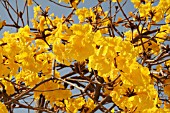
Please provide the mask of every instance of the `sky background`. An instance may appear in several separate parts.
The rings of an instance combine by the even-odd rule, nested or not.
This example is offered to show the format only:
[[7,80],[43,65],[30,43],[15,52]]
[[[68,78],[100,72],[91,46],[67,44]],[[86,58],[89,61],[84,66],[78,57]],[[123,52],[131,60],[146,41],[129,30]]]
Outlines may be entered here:
[[[54,16],[62,17],[63,13],[67,18],[68,13],[69,15],[71,11],[71,9],[64,8],[56,5],[52,3],[47,0],[37,0],[35,1],[41,5],[44,10],[46,8],[44,7],[50,6],[49,14],[53,13],[56,15]],[[13,23],[10,19],[6,11],[3,7],[1,3],[0,4],[0,19],[2,20],[6,20],[6,23],[9,24],[13,24]],[[84,7],[89,8],[97,4],[98,2],[98,0],[85,0],[85,3],[83,3],[79,4],[78,8],[80,8]],[[128,0],[127,4],[123,7],[123,9],[125,12],[134,11],[134,9],[132,3]],[[0,32],[0,38],[4,37],[3,36],[3,32],[6,31],[8,31],[12,33],[12,32],[16,32],[16,29],[14,28],[8,27],[4,27]],[[18,6],[21,11],[23,10],[25,0],[17,0],[18,2]],[[33,8],[35,5],[35,4],[29,7],[29,15],[30,21],[32,17],[33,19]],[[26,109],[15,109],[14,113],[26,113],[29,111]],[[102,5],[105,11],[109,9],[108,6],[108,2],[104,3]],[[61,70],[61,75],[64,75],[65,73],[69,73],[70,70],[68,69],[66,70]],[[10,0],[8,1],[13,4],[12,5],[15,9],[16,7],[15,0]],[[78,19],[79,18],[75,17],[73,19],[75,23],[78,23]],[[13,15],[12,15],[16,21],[17,17],[16,15],[13,11]],[[122,17],[122,14],[120,13],[117,15],[120,17]],[[69,4],[62,3],[65,5],[69,6]],[[119,28],[123,31],[122,32],[126,30],[124,29]],[[30,109],[30,113],[33,113],[32,109],[31,111]],[[112,12],[116,11],[114,10],[115,8],[114,7]],[[24,14],[24,19],[26,19],[26,17]],[[57,2],[59,1],[57,0],[53,0]],[[30,28],[32,25],[33,24],[30,24]],[[126,1],[124,0],[123,0],[121,1]]]
[[[50,2],[47,0],[35,0],[36,2],[40,4],[43,9],[44,9],[48,6],[50,6],[49,14],[53,13],[56,15],[54,16],[62,17],[63,13],[66,17],[70,14],[71,10],[70,8],[64,8],[54,4],[55,3]],[[13,23],[9,17],[7,12],[6,11],[3,7],[1,3],[0,4],[0,19],[2,20],[6,20],[7,25],[8,24],[12,24]],[[84,3],[80,3],[78,7],[79,8],[80,8],[84,7],[89,8],[97,4],[98,2],[98,0],[85,0],[85,2]],[[127,0],[128,1],[124,7],[123,8],[125,12],[134,11],[134,8],[131,2],[129,1],[131,0]],[[16,32],[16,29],[14,28],[8,27],[4,27],[0,32],[0,37],[4,37],[2,36],[4,31],[15,32]],[[18,1],[18,6],[20,11],[22,11],[24,7],[25,0],[17,0]],[[29,16],[30,20],[32,19],[34,14],[33,13],[33,7],[37,5],[35,4],[33,4],[33,5],[29,7]],[[105,11],[109,9],[108,6],[108,2],[104,3],[102,3],[103,8]],[[10,0],[8,1],[13,4],[11,5],[15,8],[16,8],[15,0]],[[73,19],[75,23],[78,23],[78,18],[74,16]],[[17,17],[15,13],[11,10],[12,13],[14,14],[12,15],[16,21]],[[117,17],[122,17],[122,16],[121,12],[119,12]],[[60,2],[64,5],[70,6],[68,5],[70,4],[67,4]],[[23,15],[23,18],[26,20],[26,15]],[[114,14],[114,8],[115,10],[114,6],[112,11]],[[30,27],[32,27],[31,21],[30,23]],[[53,0],[57,2],[59,0]],[[19,21],[20,25],[22,25],[21,22],[20,23]],[[124,1],[125,1],[125,0],[121,0]],[[26,23],[26,21],[24,22]]]

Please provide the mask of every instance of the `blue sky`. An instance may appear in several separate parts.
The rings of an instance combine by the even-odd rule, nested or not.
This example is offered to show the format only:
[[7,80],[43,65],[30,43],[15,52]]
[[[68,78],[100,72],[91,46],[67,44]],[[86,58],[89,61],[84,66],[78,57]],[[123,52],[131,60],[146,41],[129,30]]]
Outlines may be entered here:
[[[46,8],[44,7],[50,6],[49,14],[53,13],[56,15],[54,16],[62,17],[63,13],[66,16],[72,11],[68,8],[64,8],[56,5],[52,3],[47,0],[37,0],[35,1],[41,5],[44,10]],[[0,19],[2,20],[6,20],[7,24],[12,24],[12,22],[9,17],[7,13],[3,7],[1,3],[0,4],[0,11],[1,9],[0,15]],[[98,2],[98,0],[85,0],[85,2],[80,4],[79,5],[78,7],[80,8],[85,7],[89,8],[97,4]],[[132,3],[130,1],[128,2],[127,3],[123,8],[125,12],[133,11],[134,9]],[[4,27],[0,32],[0,36],[1,38],[4,31],[16,32],[17,31],[13,28],[8,27]],[[18,5],[20,11],[24,10],[23,9],[25,0],[19,0]],[[33,6],[35,6],[35,4],[29,7],[29,15],[30,21],[32,17],[33,19]],[[108,2],[104,3],[102,5],[105,11],[108,9]],[[15,0],[9,0],[13,7],[16,8]],[[12,15],[16,21],[17,17],[15,13],[11,11],[14,14]],[[78,21],[77,17],[73,17],[74,20],[77,24],[78,22]],[[121,17],[122,16],[121,12],[117,15]],[[23,15],[24,20],[26,20],[26,15]],[[69,5],[69,4],[61,3],[64,5],[70,6]],[[111,11],[114,12],[114,11],[115,10]],[[56,1],[58,0],[53,0]],[[124,1],[126,0],[122,0]],[[113,8],[114,10],[114,7]]]

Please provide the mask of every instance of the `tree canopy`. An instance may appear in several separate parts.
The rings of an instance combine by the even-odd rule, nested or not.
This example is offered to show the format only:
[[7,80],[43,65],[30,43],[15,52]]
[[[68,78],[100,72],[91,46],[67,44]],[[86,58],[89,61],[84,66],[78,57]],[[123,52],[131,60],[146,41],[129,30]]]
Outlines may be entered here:
[[[2,6],[1,9],[5,10],[6,15],[8,15],[8,19],[1,17],[0,24],[0,29],[4,31],[0,40],[0,113],[14,113],[16,109],[23,108],[28,111],[33,110],[37,113],[47,112],[48,113],[60,112],[75,113],[79,112],[84,113],[102,112],[123,113],[166,113],[170,112],[170,49],[169,45],[170,37],[170,0],[93,0],[97,3],[92,7],[79,7],[92,0],[45,0],[43,2],[48,2],[55,6],[67,9],[69,13],[61,17],[50,12],[52,6],[44,6],[36,0],[23,0],[24,5],[21,10],[18,5],[19,0],[9,1],[11,0],[0,0]],[[134,7],[132,11],[126,11],[124,8],[130,1],[132,5],[127,7]],[[9,32],[7,28],[12,28],[14,32]],[[33,18],[30,17],[32,12]]]

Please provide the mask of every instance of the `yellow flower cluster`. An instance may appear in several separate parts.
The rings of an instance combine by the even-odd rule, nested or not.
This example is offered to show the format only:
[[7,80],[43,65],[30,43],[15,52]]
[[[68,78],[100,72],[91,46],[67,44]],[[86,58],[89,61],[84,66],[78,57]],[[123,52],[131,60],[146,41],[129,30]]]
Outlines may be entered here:
[[[158,42],[150,41],[146,42],[143,46],[134,47],[133,44],[137,44],[142,41],[130,42],[138,36],[138,32],[144,33],[146,31],[139,27],[139,31],[135,30],[126,32],[124,34],[126,38],[118,37],[119,36],[112,37],[105,35],[108,29],[102,30],[98,29],[92,24],[99,22],[97,28],[101,26],[108,26],[110,22],[109,18],[97,19],[101,16],[105,17],[108,12],[103,12],[101,7],[97,7],[96,9],[91,9],[83,8],[77,9],[78,0],[58,0],[61,2],[69,3],[76,10],[75,13],[77,15],[80,22],[79,24],[72,24],[70,25],[64,24],[65,18],[54,17],[52,13],[47,19],[45,14],[43,16],[40,6],[34,7],[34,18],[32,21],[33,25],[40,33],[35,33],[31,32],[29,26],[24,27],[19,29],[17,33],[13,33],[5,32],[2,39],[0,39],[0,78],[1,82],[5,87],[6,92],[9,96],[15,92],[14,85],[4,79],[10,80],[15,77],[16,83],[24,82],[28,88],[32,88],[38,83],[51,77],[52,66],[52,62],[55,58],[58,62],[69,66],[73,62],[79,62],[88,61],[86,67],[87,65],[89,71],[97,70],[97,75],[103,78],[106,84],[112,82],[112,90],[108,89],[104,87],[105,94],[111,96],[114,103],[126,112],[166,112],[170,107],[165,103],[165,109],[160,109],[156,107],[161,103],[160,101],[152,80],[150,76],[150,72],[148,68],[138,63],[137,61],[139,54],[143,52],[143,48],[148,49],[152,49],[151,53],[156,55],[160,50],[159,44],[163,42],[169,36],[170,30],[169,24],[162,25],[155,36],[160,38],[155,40]],[[49,100],[51,105],[56,105],[61,107],[65,107],[65,111],[72,113],[76,113],[79,109],[84,108],[82,112],[85,113],[90,113],[96,106],[91,98],[86,99],[82,97],[74,98],[69,98],[72,96],[72,92],[68,89],[66,89],[61,81],[54,80],[52,81],[48,81],[34,89],[34,98],[38,99],[40,94],[44,95],[47,100]],[[170,4],[169,0],[161,0],[157,6],[154,7],[151,0],[143,0],[144,5],[141,0],[131,0],[135,7],[138,8],[141,17],[151,18],[153,22],[158,22],[162,20],[165,12],[168,8],[165,4]],[[164,92],[169,96],[170,85],[168,84],[170,79],[166,79],[163,83],[167,84],[164,88]],[[0,112],[7,113],[7,111],[4,104],[0,103]],[[170,21],[169,12],[167,11],[165,20],[166,24]],[[56,78],[60,78],[60,74],[56,70],[55,75]],[[32,0],[28,0],[28,5],[32,5]],[[124,20],[122,18],[118,18],[117,23]],[[112,0],[112,2],[121,2],[121,0]],[[147,41],[147,37],[143,37],[143,41]],[[0,23],[0,28],[4,26],[1,21]],[[160,70],[162,67],[158,65],[157,70]],[[168,60],[165,65],[170,65]],[[88,22],[85,23],[86,19]]]
[[[21,82],[25,83],[26,86],[30,88],[34,87],[36,84],[51,77],[52,62],[55,57],[55,55],[47,50],[44,46],[38,45],[40,43],[36,43],[36,35],[29,30],[31,29],[27,26],[23,27],[25,28],[20,28],[17,33],[13,33],[5,32],[3,37],[0,41],[1,46],[0,47],[0,68],[1,66],[0,74],[0,78],[1,82],[5,87],[6,93],[9,95],[14,94],[15,90],[13,85],[9,82],[12,78],[15,78],[17,84],[20,84]],[[38,98],[40,94],[43,94],[46,98],[46,99],[50,100],[51,104],[57,100],[60,100],[68,98],[72,95],[71,94],[70,90],[64,88],[64,85],[60,83],[62,82],[56,81],[49,81],[35,89],[34,98]],[[60,76],[58,72],[56,70],[55,77],[60,77]],[[41,75],[37,74],[41,72]],[[8,79],[9,81],[8,81],[4,79]],[[37,40],[41,40],[42,39],[37,39]],[[57,97],[55,96],[53,95],[57,95]]]
[[91,113],[91,112],[95,107],[97,105],[95,105],[93,100],[89,98],[88,99],[86,102],[85,99],[82,97],[77,97],[79,98],[74,98],[66,100],[64,102],[66,106],[66,109],[67,113],[77,113],[79,108],[80,110],[82,107],[86,108],[84,112],[83,110],[82,113]]
[[2,88],[4,87],[0,86],[0,88],[1,90],[6,90],[7,95],[10,95],[14,93],[15,91],[14,87],[13,86],[10,82],[7,81],[2,79],[1,77],[0,79],[1,85],[2,83],[5,87],[5,89]]
[[[159,53],[160,49],[160,40],[158,37],[156,40],[157,42],[154,41],[149,39],[149,38],[144,36],[143,38],[142,36],[143,46],[141,45],[142,43],[140,39],[137,39],[139,40],[135,42],[136,45],[140,44],[140,46],[135,47],[138,48],[139,52],[138,51],[139,54],[143,52],[143,47],[144,47],[146,52],[149,51],[154,54],[157,55]],[[126,36],[126,40],[129,41],[131,41],[136,37],[139,35],[136,29],[135,31],[134,29],[133,34],[133,39],[132,38],[132,31],[130,30],[128,31],[127,31],[123,34]],[[162,42],[165,40],[161,40]],[[149,50],[150,48],[151,50],[152,51]]]
[[60,100],[60,101],[64,99],[69,99],[67,98],[71,97],[72,94],[70,90],[66,90],[64,87],[64,85],[62,85],[60,81],[50,81],[48,82],[47,82],[39,86],[39,87],[35,89],[34,96],[35,99],[39,99],[39,95],[41,94],[45,96],[46,100],[49,100],[51,105],[52,105],[56,102]]
[[8,113],[8,111],[6,107],[3,103],[0,102],[0,112],[3,113]]
[[[77,24],[73,24],[69,29],[66,27],[62,27],[64,26],[60,24],[60,30],[58,27],[58,31],[55,34],[56,39],[54,41],[53,46],[54,44],[53,50],[56,56],[57,60],[58,61],[62,63],[69,64],[74,60],[81,61],[85,60],[86,59],[91,55],[94,53],[93,47],[92,42],[93,44],[93,39],[92,26],[89,24],[83,24],[85,25]],[[61,32],[64,31],[64,28],[66,32],[64,33]],[[61,42],[62,41],[64,42]]]
[[160,0],[158,4],[159,5],[154,6],[153,3],[153,1],[151,0],[131,0],[131,1],[134,5],[134,7],[139,9],[139,12],[141,17],[145,17],[148,18],[148,17],[152,19],[152,21],[156,22],[160,22],[164,17],[164,13],[165,14],[168,16],[165,18],[165,22],[168,23],[169,23],[169,19],[170,15],[169,17],[170,11],[167,9],[169,8],[167,4],[170,4],[170,1],[168,0]]
[[[94,38],[95,48],[95,54],[91,55],[89,58],[89,65],[88,63],[89,70],[91,69],[98,70],[98,74],[103,77],[109,77],[113,76],[119,72],[120,70],[124,72],[128,72],[130,71],[128,67],[134,62],[136,62],[137,51],[136,50],[129,41],[124,41],[119,37],[103,37],[100,31],[99,31],[95,33]],[[95,47],[98,46],[97,48]]]
[[94,21],[95,21],[96,16],[92,10],[93,9],[88,9],[84,7],[80,9],[77,9],[75,13],[77,15],[80,22],[84,22],[86,18],[91,18],[93,22]]
[[[59,0],[59,2],[64,2],[68,4],[69,3],[72,7],[76,9],[77,7],[78,2],[79,4],[79,0]],[[84,2],[84,0],[80,0],[83,2]]]
[[156,35],[156,37],[158,37],[157,41],[161,43],[165,41],[167,38],[169,41],[170,37],[169,39],[170,29],[170,25],[168,24],[164,25],[163,24],[160,28],[160,30]]
[[33,2],[32,0],[27,0],[27,5],[30,6],[34,3]]

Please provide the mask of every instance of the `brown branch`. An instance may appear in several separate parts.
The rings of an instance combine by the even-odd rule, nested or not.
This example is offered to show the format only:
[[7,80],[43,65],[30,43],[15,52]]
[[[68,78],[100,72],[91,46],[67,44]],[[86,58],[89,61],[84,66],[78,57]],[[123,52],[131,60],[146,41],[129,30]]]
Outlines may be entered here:
[[78,89],[79,89],[79,90],[84,92],[84,89],[72,83],[61,78],[57,78],[55,77],[51,79],[55,80],[59,80],[72,86]]
[[19,101],[15,101],[14,103],[19,105],[20,108],[28,108],[29,109],[43,111],[49,113],[54,113],[54,112],[44,108],[35,107],[29,106],[27,106],[18,102]]
[[6,10],[10,18],[15,25],[15,26],[19,26],[18,25],[13,18],[7,6],[6,2],[5,0],[3,4],[2,0],[1,2],[3,6]]
[[52,78],[48,78],[50,79],[47,79],[36,84],[35,86],[28,90],[22,93],[13,99],[10,100],[4,103],[7,105],[18,100],[22,97],[35,89],[42,84],[51,80],[52,80]]
[[[115,37],[114,30],[113,32],[113,27],[112,18],[109,18],[110,22],[110,24],[112,35],[111,33],[112,37]],[[110,8],[109,14],[110,12],[110,17],[112,17],[112,9],[111,11],[112,7],[111,4],[112,6],[112,0],[110,0],[109,3],[109,10]]]
[[[97,101],[98,101],[99,97],[101,93],[100,93],[102,86],[97,84],[96,85],[94,96],[94,100]],[[94,73],[98,82],[102,84],[104,81],[104,79],[102,77],[98,76],[96,70]]]
[[[9,27],[13,27],[19,29],[17,28],[22,28],[22,26],[11,24],[7,24],[4,26]],[[38,30],[34,28],[30,28],[30,30],[36,31]]]
[[98,110],[101,106],[107,102],[112,102],[112,100],[110,96],[106,96],[96,107],[92,110],[92,113],[93,113]]

